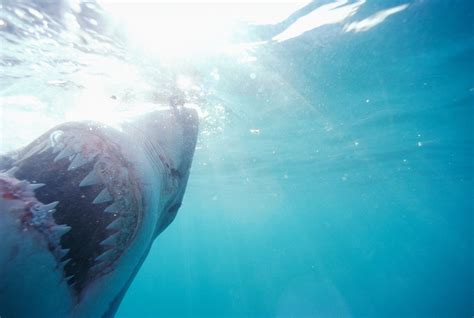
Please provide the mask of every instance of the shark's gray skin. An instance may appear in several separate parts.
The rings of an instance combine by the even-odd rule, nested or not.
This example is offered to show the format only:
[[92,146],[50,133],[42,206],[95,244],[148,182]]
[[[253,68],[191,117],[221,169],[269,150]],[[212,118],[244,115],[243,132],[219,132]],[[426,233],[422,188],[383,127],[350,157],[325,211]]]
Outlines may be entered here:
[[92,122],[74,122],[62,124],[45,133],[23,149],[0,157],[0,314],[1,318],[16,317],[113,317],[125,293],[145,258],[154,240],[174,219],[182,201],[195,148],[198,129],[198,116],[194,110],[182,107],[153,112],[115,128]]

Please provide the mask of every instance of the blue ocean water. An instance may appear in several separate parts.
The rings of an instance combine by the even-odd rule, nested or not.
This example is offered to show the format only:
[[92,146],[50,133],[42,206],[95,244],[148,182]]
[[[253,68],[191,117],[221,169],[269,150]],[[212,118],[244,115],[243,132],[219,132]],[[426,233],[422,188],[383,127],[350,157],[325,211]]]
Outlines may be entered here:
[[[113,112],[137,112],[178,93],[201,111],[201,131],[185,199],[176,220],[157,240],[117,313],[117,317],[471,317],[474,313],[473,181],[474,35],[474,6],[472,1],[313,1],[289,12],[281,21],[264,24],[236,24],[230,42],[240,47],[237,53],[224,51],[202,52],[173,61],[160,57],[160,47],[150,53],[132,41],[94,3],[82,3],[79,10],[62,2],[3,2],[0,22],[2,65],[0,93],[2,148],[9,150],[23,144],[55,123],[86,117],[109,118]],[[231,4],[197,3],[191,6],[227,11]],[[147,42],[161,41],[150,31]],[[279,6],[271,3],[264,6],[264,12]],[[180,3],[176,10],[182,10],[187,4]],[[252,11],[252,5],[247,3],[244,10]],[[132,2],[131,6],[151,6]],[[192,24],[185,32],[192,34]]]

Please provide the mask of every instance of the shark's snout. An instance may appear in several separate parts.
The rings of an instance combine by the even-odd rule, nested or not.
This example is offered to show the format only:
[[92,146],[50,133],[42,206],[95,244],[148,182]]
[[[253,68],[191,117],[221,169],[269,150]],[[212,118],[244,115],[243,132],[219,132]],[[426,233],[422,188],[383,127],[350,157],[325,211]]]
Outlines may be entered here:
[[124,125],[124,129],[137,140],[141,139],[149,156],[157,162],[160,161],[164,162],[173,174],[177,174],[184,176],[188,174],[191,165],[197,138],[199,119],[195,109],[184,107],[172,107],[166,109],[152,112],[134,119]]
[[198,114],[196,110],[188,107],[172,107],[164,110],[156,111],[139,117],[124,125],[124,129],[132,136],[141,142],[146,154],[156,166],[160,167],[166,171],[165,175],[167,176],[164,196],[166,197],[165,212],[159,218],[155,231],[156,236],[167,227],[175,217],[178,210],[181,205],[188,178],[196,144],[199,124]]

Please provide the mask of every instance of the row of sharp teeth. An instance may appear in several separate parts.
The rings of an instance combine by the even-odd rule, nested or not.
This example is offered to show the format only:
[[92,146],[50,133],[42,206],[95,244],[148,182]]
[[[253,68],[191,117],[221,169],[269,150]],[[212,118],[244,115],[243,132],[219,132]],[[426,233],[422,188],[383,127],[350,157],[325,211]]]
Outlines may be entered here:
[[[106,187],[93,199],[92,203],[97,204],[113,202],[103,210],[105,213],[112,213],[116,218],[105,228],[112,233],[99,244],[106,250],[103,253],[95,258],[95,263],[90,269],[91,273],[99,273],[109,266],[116,259],[124,239],[121,235],[124,233],[125,218],[129,218],[132,214],[126,212],[129,204],[123,202],[129,202],[124,198],[114,198]],[[39,145],[29,152],[33,153],[37,151],[41,152],[52,148],[53,154],[57,154],[54,159],[54,163],[66,158],[71,162],[66,170],[71,171],[91,162],[99,155],[99,151],[89,152],[90,156],[84,156],[79,143],[70,139],[65,142],[53,142],[47,145]],[[65,224],[56,225],[52,217],[60,201],[55,201],[47,204],[39,203],[32,208],[33,214],[37,216],[49,217],[54,225],[49,227],[52,238],[57,247],[53,252],[55,256],[59,261],[59,266],[64,272],[64,268],[71,260],[71,258],[66,258],[70,251],[70,249],[61,248],[60,239],[71,230],[71,227]],[[103,179],[109,177],[101,176],[97,173],[98,167],[97,161],[92,169],[79,184],[80,187],[86,187],[100,184],[104,184]],[[20,185],[24,193],[33,196],[35,191],[46,185],[41,183],[30,183],[27,181],[20,181]],[[15,166],[4,173],[14,178],[19,168]],[[76,284],[74,280],[74,275],[65,277],[65,279],[72,287]],[[60,131],[55,137],[63,135]]]
[[[123,226],[123,217],[119,216],[105,228],[114,233],[109,236],[99,244],[107,249],[100,255],[95,258],[95,265],[91,267],[91,271],[98,272],[106,267],[114,258],[118,251],[116,249],[120,235],[120,231]],[[98,151],[86,157],[82,153],[77,145],[74,150],[72,147],[63,144],[62,148],[60,145],[53,146],[53,153],[57,153],[54,162],[67,158],[71,161],[67,169],[69,171],[74,170],[84,165],[93,161],[98,154]],[[113,202],[103,210],[107,213],[112,213],[116,216],[124,212],[122,206],[119,202],[115,201],[108,189],[104,188],[94,199],[92,203],[97,204]],[[92,169],[79,184],[80,188],[99,184],[103,184],[103,179],[97,174],[97,162]],[[63,227],[57,230],[61,236],[67,233],[71,228],[66,225],[59,225]],[[69,258],[61,263],[65,266],[70,260]],[[64,253],[63,258],[69,252],[68,248]],[[66,278],[68,281],[74,278],[71,276]]]

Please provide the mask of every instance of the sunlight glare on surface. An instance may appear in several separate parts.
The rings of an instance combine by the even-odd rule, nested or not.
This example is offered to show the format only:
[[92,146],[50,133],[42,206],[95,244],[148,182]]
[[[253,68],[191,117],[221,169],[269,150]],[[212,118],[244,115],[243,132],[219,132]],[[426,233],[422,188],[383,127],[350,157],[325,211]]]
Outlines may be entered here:
[[325,25],[339,23],[352,16],[353,16],[366,1],[367,0],[359,0],[355,2],[349,2],[346,0],[339,0],[326,4],[325,4],[308,14],[300,18],[288,28],[286,30],[274,37],[274,40],[281,42],[297,37],[308,31],[318,28]]
[[294,12],[310,2],[306,0],[284,1],[262,1],[257,3],[246,1],[221,1],[217,2],[189,1],[176,1],[172,2],[160,0],[135,2],[115,0],[100,0],[101,5],[124,25],[132,45],[141,48],[146,52],[168,59],[190,58],[199,55],[213,53],[228,49],[236,24],[243,22],[253,24],[274,24],[282,21]]
[[344,31],[347,32],[353,31],[354,32],[360,32],[367,31],[372,28],[385,21],[385,19],[408,8],[409,4],[404,4],[394,7],[380,11],[373,15],[360,21],[353,22],[344,26]]

